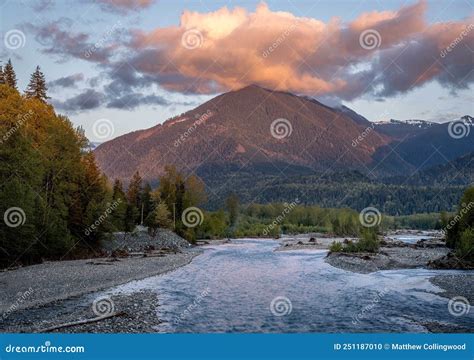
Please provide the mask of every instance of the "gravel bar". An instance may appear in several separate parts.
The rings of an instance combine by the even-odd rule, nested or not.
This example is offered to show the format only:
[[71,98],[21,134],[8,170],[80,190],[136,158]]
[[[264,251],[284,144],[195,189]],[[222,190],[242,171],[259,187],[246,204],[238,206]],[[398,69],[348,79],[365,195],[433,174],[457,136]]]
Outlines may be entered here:
[[7,271],[0,273],[0,317],[6,317],[11,313],[23,309],[38,306],[92,292],[167,272],[187,264],[202,251],[197,249],[187,249],[180,253],[170,254],[160,257],[122,258],[99,258],[83,260],[49,262]]

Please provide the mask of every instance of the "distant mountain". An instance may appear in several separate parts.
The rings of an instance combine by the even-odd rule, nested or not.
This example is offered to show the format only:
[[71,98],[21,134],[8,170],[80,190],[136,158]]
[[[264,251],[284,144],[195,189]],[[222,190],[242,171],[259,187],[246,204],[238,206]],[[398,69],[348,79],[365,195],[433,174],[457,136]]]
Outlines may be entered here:
[[387,122],[379,121],[381,122],[375,122],[375,125],[378,132],[382,133],[391,137],[395,139],[401,140],[409,137],[414,136],[433,126],[440,125],[435,123],[423,120],[398,120],[392,119]]
[[447,186],[456,186],[460,185],[465,186],[474,186],[474,152],[453,160],[445,164],[434,166],[416,173],[409,177],[404,176],[392,177],[385,180],[386,183],[395,184],[400,184],[426,186],[434,186],[438,187]]
[[89,146],[88,148],[93,151],[94,150],[102,143],[99,142],[89,142]]
[[222,94],[194,109],[149,129],[133,132],[100,145],[95,152],[98,162],[105,173],[111,178],[130,178],[134,171],[139,170],[147,180],[154,180],[162,173],[165,165],[173,164],[186,171],[194,171],[203,165],[218,164],[245,166],[263,164],[272,164],[275,172],[284,172],[287,166],[294,165],[307,168],[314,172],[354,169],[363,169],[371,165],[373,156],[377,149],[391,142],[390,137],[374,132],[360,141],[355,147],[352,143],[363,134],[367,126],[355,120],[345,112],[337,111],[314,100],[284,92],[272,91],[253,85],[239,90]]
[[[384,163],[380,166],[389,172],[404,174],[411,174],[417,171],[437,165],[445,164],[450,161],[470,153],[474,151],[474,122],[471,116],[466,115],[454,121],[441,124],[418,120],[414,121],[399,121],[393,120],[388,123],[380,123],[376,124],[376,131],[390,137],[394,140],[388,145],[380,147],[376,152],[374,156],[375,161],[380,161]],[[404,165],[402,169],[388,168],[390,165],[400,161],[403,160]]]

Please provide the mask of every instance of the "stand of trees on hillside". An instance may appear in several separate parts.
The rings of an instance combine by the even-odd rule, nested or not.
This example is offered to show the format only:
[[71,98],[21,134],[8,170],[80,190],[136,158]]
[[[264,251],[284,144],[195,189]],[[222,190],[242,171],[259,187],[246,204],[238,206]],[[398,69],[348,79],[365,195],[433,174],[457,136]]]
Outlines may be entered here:
[[3,219],[0,229],[0,267],[6,267],[39,262],[45,259],[66,259],[100,254],[100,242],[109,233],[116,231],[133,231],[138,223],[148,225],[152,234],[159,227],[169,227],[191,241],[196,238],[196,229],[184,226],[181,216],[186,208],[199,205],[205,200],[204,184],[195,176],[185,177],[172,167],[168,167],[160,182],[160,186],[153,191],[150,184],[144,183],[138,171],[130,180],[126,191],[118,179],[112,185],[97,167],[93,153],[89,150],[88,141],[81,128],[75,128],[67,117],[57,114],[52,106],[46,102],[48,98],[45,77],[38,66],[33,74],[26,90],[22,95],[18,90],[16,75],[10,59],[4,68],[0,67],[0,208]]
[[448,247],[454,249],[456,256],[462,261],[474,263],[474,187],[470,187],[465,192],[461,200],[457,213],[452,218],[445,217],[443,219],[446,231],[446,242]]
[[93,154],[84,150],[88,142],[81,129],[75,129],[66,117],[56,114],[52,106],[46,103],[46,84],[41,71],[37,68],[25,94],[21,95],[17,89],[16,76],[10,59],[4,69],[0,69],[0,203],[3,222],[0,228],[0,265],[5,266],[37,262],[44,258],[65,259],[75,252],[94,247],[101,235],[99,231],[83,232],[105,211],[111,199],[108,195],[107,181],[96,166]]

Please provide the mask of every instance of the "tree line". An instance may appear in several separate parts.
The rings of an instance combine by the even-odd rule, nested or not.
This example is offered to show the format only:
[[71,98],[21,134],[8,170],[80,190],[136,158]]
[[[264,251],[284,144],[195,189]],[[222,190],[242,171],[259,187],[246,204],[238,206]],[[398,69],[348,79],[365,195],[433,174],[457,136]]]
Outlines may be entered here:
[[446,242],[447,246],[453,249],[460,262],[468,262],[474,265],[474,187],[469,187],[465,192],[461,200],[457,211],[455,215],[450,217],[444,214],[442,220],[446,236]]

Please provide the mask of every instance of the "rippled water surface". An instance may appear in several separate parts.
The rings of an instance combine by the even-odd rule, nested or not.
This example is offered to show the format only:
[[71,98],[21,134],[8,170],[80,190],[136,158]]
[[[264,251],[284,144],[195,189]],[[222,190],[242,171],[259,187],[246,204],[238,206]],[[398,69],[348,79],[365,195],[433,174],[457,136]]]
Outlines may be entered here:
[[406,243],[413,244],[417,243],[419,240],[426,239],[433,239],[434,237],[429,235],[421,234],[423,235],[405,234],[393,235],[389,237],[393,239],[401,241]]
[[128,293],[144,289],[151,289],[159,295],[160,305],[156,310],[163,322],[157,330],[168,332],[405,332],[422,332],[427,330],[420,323],[435,321],[459,325],[472,329],[474,322],[473,313],[456,318],[448,312],[448,300],[435,294],[441,290],[428,281],[431,276],[453,272],[416,269],[393,271],[382,271],[370,274],[357,274],[332,267],[324,262],[326,251],[305,250],[301,251],[275,252],[278,243],[272,240],[236,239],[231,244],[204,247],[204,254],[197,257],[190,264],[170,273],[122,285],[112,291]]

